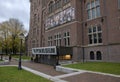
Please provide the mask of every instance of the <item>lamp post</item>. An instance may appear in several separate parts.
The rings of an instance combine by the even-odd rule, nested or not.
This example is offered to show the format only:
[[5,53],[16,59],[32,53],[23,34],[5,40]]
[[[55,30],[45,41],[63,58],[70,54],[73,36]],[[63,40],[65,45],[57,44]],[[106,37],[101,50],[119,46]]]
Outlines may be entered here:
[[21,70],[22,69],[21,65],[21,61],[22,51],[22,41],[24,37],[24,34],[22,33],[19,35],[20,39],[20,55],[19,59],[18,70]]
[[1,40],[1,59],[0,60],[3,60],[3,44]]

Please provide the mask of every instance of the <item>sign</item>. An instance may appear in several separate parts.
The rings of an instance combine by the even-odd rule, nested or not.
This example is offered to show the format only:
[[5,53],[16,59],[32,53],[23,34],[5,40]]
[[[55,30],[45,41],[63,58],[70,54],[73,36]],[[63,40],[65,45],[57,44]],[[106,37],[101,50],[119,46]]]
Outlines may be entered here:
[[44,47],[36,48],[32,48],[32,54],[37,54],[42,55],[40,54],[47,55],[57,55],[57,51],[56,46],[52,46],[48,47]]
[[46,29],[60,25],[71,21],[75,19],[75,9],[71,7],[69,8],[68,8],[52,16],[48,18],[47,17],[46,24]]

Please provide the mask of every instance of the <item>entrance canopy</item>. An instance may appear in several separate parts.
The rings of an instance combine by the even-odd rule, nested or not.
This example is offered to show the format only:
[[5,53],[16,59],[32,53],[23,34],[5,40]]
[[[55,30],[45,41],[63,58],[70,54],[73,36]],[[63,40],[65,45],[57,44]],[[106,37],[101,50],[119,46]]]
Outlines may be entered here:
[[42,47],[36,48],[32,48],[32,54],[38,55],[37,54],[50,55],[57,55],[57,51],[56,46],[52,46],[48,47]]

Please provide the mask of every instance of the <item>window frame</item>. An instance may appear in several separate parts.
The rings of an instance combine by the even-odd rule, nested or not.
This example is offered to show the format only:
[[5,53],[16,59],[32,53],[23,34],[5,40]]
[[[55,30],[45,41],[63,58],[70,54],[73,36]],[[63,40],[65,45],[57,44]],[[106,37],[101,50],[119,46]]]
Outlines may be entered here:
[[[97,18],[101,16],[100,7],[100,0],[93,0],[95,1],[88,2],[86,6],[87,14],[87,19],[90,20]],[[99,1],[99,3],[96,2]]]
[[[94,25],[96,26],[92,26],[88,27],[88,37],[89,43],[87,44],[92,45],[97,45],[102,43],[103,42],[102,39],[102,30],[101,25]],[[100,36],[99,37],[99,35],[100,35]]]
[[64,38],[63,36],[64,40],[64,45],[66,46],[70,46],[70,32],[68,31],[66,32],[64,32]]
[[54,35],[54,45],[57,46],[61,46],[62,39],[61,34],[62,33],[58,33]]

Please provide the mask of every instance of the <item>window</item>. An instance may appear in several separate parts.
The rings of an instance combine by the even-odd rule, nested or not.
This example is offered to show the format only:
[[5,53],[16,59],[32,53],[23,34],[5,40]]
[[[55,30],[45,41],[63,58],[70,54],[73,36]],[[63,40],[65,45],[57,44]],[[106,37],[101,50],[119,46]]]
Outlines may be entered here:
[[70,36],[69,32],[65,32],[64,35],[64,45],[66,46],[70,46]]
[[52,46],[53,45],[52,40],[52,36],[49,36],[48,39],[48,46]]
[[98,60],[102,60],[102,55],[100,51],[97,51],[96,58]]
[[95,26],[88,28],[88,32],[89,44],[95,44],[102,43],[102,32],[101,27],[102,26],[99,25]]
[[54,38],[54,42],[55,46],[61,46],[61,34],[59,33],[55,35]]
[[63,0],[64,5],[65,4],[69,2],[71,0]]
[[100,1],[99,0],[95,0],[87,4],[87,7],[88,19],[93,19],[99,17],[100,17]]
[[90,60],[94,60],[96,58],[94,56],[94,52],[92,50],[90,53]]
[[33,23],[36,24],[37,22],[37,14],[34,14],[34,18]]
[[36,28],[33,28],[33,37],[37,36],[36,35]]
[[49,5],[49,13],[51,13],[53,11],[54,5],[53,1],[51,1]]
[[55,4],[53,5],[55,5],[55,9],[57,9],[61,7],[61,1],[63,0],[56,0]]
[[118,9],[120,9],[120,0],[118,0]]
[[36,44],[36,41],[34,39],[32,42],[32,48],[35,48],[36,46],[35,42]]

